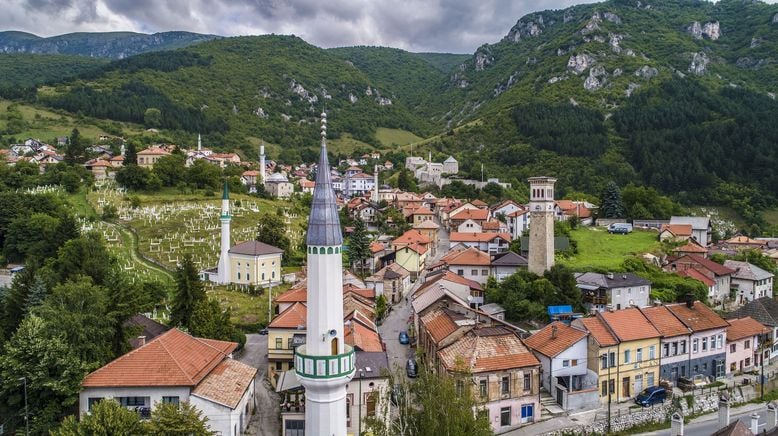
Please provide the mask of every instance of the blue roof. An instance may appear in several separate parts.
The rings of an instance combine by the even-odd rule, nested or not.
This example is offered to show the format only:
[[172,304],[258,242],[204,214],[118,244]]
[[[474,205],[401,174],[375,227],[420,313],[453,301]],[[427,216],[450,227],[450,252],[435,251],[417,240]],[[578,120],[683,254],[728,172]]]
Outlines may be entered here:
[[548,306],[547,309],[547,313],[550,315],[564,314],[568,314],[573,312],[572,306],[570,305],[561,305],[557,306]]

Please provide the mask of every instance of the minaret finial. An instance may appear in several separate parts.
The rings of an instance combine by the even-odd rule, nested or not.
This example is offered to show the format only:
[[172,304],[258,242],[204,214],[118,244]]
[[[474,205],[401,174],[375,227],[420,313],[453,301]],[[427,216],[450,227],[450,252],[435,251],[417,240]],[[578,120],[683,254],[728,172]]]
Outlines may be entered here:
[[326,148],[326,142],[327,120],[327,115],[325,110],[321,114],[321,130],[322,146]]

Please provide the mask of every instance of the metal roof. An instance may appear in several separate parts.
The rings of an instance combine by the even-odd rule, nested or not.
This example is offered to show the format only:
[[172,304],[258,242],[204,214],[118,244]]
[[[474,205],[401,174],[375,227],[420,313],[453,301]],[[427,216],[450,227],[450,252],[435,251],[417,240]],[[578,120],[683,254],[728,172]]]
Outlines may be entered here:
[[309,219],[306,241],[307,246],[335,246],[342,245],[343,241],[335,194],[332,185],[326,146],[326,114],[322,113],[322,136],[320,157],[317,171],[311,211]]

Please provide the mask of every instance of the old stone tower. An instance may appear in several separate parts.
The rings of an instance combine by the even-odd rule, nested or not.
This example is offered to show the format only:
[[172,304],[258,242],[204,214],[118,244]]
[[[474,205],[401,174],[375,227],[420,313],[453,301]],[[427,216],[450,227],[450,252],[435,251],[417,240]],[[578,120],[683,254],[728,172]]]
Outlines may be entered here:
[[529,256],[528,263],[528,271],[541,275],[554,265],[554,187],[556,179],[548,177],[532,177],[528,179],[530,186],[530,232],[528,252]]

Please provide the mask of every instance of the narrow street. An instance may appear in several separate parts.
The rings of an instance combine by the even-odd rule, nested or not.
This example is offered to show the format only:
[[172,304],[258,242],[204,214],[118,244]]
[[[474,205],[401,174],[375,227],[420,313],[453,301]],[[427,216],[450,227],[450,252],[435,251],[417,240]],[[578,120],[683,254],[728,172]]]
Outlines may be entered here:
[[267,364],[267,342],[268,336],[256,334],[247,334],[245,347],[235,359],[258,369],[255,386],[256,411],[251,420],[245,434],[261,436],[277,436],[280,432],[280,410],[279,406],[280,402],[278,395],[274,392],[266,378]]

